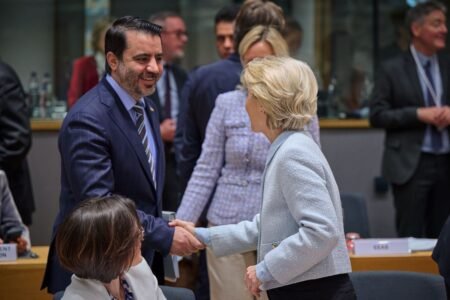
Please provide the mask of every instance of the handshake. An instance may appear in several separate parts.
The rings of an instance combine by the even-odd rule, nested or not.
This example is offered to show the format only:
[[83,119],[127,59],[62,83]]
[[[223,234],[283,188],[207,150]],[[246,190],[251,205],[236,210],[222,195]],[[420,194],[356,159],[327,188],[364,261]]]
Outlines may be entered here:
[[[207,246],[195,237],[195,225],[194,223],[176,219],[169,222],[169,226],[175,227],[175,232],[171,250],[171,254],[174,254],[182,256],[190,254],[198,251],[203,249]],[[244,281],[246,286],[250,293],[256,297],[261,297],[261,281],[257,278],[256,273],[256,265],[248,266],[246,272],[244,276]]]
[[169,226],[174,227],[175,229],[172,245],[170,250],[170,254],[174,255],[183,256],[189,255],[205,248],[207,246],[204,244],[195,237],[195,224],[191,222],[183,221],[177,219],[169,222]]

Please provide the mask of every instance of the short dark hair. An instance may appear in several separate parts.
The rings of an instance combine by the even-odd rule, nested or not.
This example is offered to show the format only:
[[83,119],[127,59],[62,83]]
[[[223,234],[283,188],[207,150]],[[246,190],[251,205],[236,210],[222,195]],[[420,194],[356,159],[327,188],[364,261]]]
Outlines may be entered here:
[[149,18],[149,21],[153,23],[159,24],[164,23],[167,18],[178,18],[182,19],[182,17],[177,13],[173,11],[162,11],[151,15]]
[[299,22],[296,19],[289,17],[285,19],[285,27],[283,32],[282,33],[283,36],[286,36],[292,32],[304,33],[303,32],[303,28]]
[[285,24],[284,16],[282,8],[270,1],[262,0],[247,0],[242,5],[236,18],[235,31],[234,36],[236,53],[238,50],[239,44],[247,32],[257,25],[261,25],[272,26],[280,32],[283,32]]
[[58,228],[56,236],[56,251],[61,265],[81,278],[98,280],[104,283],[109,283],[130,267],[135,253],[137,239],[142,238],[139,221],[134,201],[120,196],[114,195],[100,198],[94,198],[84,201],[72,211]]
[[216,25],[221,22],[225,22],[230,23],[234,21],[236,21],[235,20],[240,8],[240,4],[230,4],[223,7],[217,12],[215,16],[214,23]]
[[429,1],[417,4],[416,6],[412,8],[407,12],[405,22],[406,20],[406,25],[412,37],[411,28],[412,24],[416,22],[420,22],[424,20],[422,19],[432,12],[438,10],[444,13],[445,15],[447,10],[445,5],[443,3],[436,1],[431,0],[433,1]]
[[[124,34],[128,31],[138,31],[146,33],[155,36],[160,36],[161,30],[161,26],[152,23],[144,19],[132,16],[124,16],[114,21],[112,25],[106,33],[105,40],[105,57],[108,52],[114,53],[121,61],[123,53],[127,46],[126,35]],[[111,70],[107,62],[105,68],[108,74],[110,74]]]

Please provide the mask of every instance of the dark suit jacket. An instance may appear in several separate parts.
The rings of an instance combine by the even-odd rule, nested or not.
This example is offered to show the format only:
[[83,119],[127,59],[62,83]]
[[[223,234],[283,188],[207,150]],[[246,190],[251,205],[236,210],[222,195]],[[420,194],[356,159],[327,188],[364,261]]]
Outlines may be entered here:
[[185,85],[182,91],[182,104],[180,108],[178,122],[177,131],[175,139],[175,150],[178,163],[178,174],[180,178],[181,191],[184,191],[201,151],[201,147],[204,140],[206,129],[210,116],[215,105],[216,98],[219,94],[234,90],[240,81],[240,76],[242,68],[238,54],[232,54],[227,58],[198,68],[191,72]]
[[[417,118],[417,108],[425,106],[424,97],[412,53],[408,51],[402,55],[386,62],[381,66],[377,81],[371,98],[370,109],[370,122],[372,126],[386,129],[385,144],[382,165],[382,172],[384,177],[394,184],[403,184],[411,178],[416,170],[419,161],[426,125]],[[443,105],[450,105],[449,92],[450,81],[448,76],[450,66],[447,57],[439,55],[439,62],[443,91],[442,99]]]
[[446,286],[447,294],[450,299],[450,254],[449,256],[450,250],[450,218],[448,218],[445,224],[442,229],[438,239],[438,241],[433,251],[432,256],[433,260],[435,260],[438,265],[439,273],[444,277]]
[[[162,189],[164,182],[164,153],[159,131],[159,120],[153,104],[149,99],[145,99],[148,117],[155,137],[158,154],[158,159],[156,163],[157,177],[157,190],[155,190],[147,158],[135,125],[116,93],[104,78],[96,87],[83,96],[69,112],[62,125],[59,138],[59,148],[62,166],[61,181],[60,208],[54,226],[54,232],[70,211],[83,200],[88,198],[108,195],[112,193],[123,195],[135,201],[142,224],[145,230],[145,238],[142,248],[142,254],[150,265],[153,261],[154,249],[158,250],[164,255],[168,254],[172,243],[174,230],[168,227],[167,223],[161,219],[161,207]],[[54,249],[54,243],[52,241],[43,287],[47,286],[52,293],[62,290],[70,283],[70,274],[62,270],[58,262]]]
[[67,100],[69,108],[73,106],[76,101],[84,94],[99,83],[99,75],[97,71],[97,65],[94,56],[85,56],[75,60],[73,64],[73,68],[68,91]]
[[[187,79],[187,74],[182,68],[175,64],[174,64],[172,65],[171,66],[173,75],[177,86],[179,105],[178,107],[180,108],[182,99],[181,98],[181,92],[184,85]],[[159,114],[159,118],[161,122],[164,120],[164,110],[163,110],[161,105],[161,101],[158,94],[158,93],[157,89],[150,97],[154,103],[158,110]],[[175,119],[178,116],[174,116]]]
[[31,146],[31,134],[29,118],[29,108],[26,101],[26,96],[19,79],[13,69],[7,64],[0,62],[0,169],[4,170],[7,176],[12,194],[24,224],[31,225],[32,221],[32,213],[35,209],[30,176],[26,156]]

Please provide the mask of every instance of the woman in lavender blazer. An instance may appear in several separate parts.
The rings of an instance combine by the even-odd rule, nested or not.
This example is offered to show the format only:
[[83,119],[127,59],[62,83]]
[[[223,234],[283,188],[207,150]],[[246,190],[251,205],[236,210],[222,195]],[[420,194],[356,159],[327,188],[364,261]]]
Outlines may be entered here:
[[259,296],[262,290],[266,290],[270,300],[298,299],[307,300],[336,299],[345,300],[356,299],[352,284],[347,273],[351,271],[350,262],[346,248],[343,227],[342,208],[338,188],[331,169],[319,148],[303,129],[316,112],[317,86],[312,70],[304,63],[291,58],[282,58],[270,56],[247,63],[241,79],[248,92],[246,107],[253,131],[263,133],[271,143],[262,180],[262,202],[260,212],[252,221],[243,221],[236,224],[194,229],[188,222],[176,221],[170,225],[180,225],[192,232],[211,249],[215,255],[220,256],[257,250],[257,263],[247,268],[245,282],[248,289],[254,296]]
[[[260,209],[261,201],[261,178],[270,144],[264,134],[251,132],[249,116],[245,110],[245,100],[248,94],[243,90],[237,90],[219,95],[208,125],[202,151],[177,212],[177,218],[196,223],[211,196],[212,200],[207,215],[209,226],[214,226],[228,224],[234,224],[244,220],[251,220]],[[207,249],[208,273],[212,299],[254,299],[242,280],[247,267],[256,263],[256,255],[255,251],[218,258]],[[273,28],[262,26],[257,26],[246,35],[240,45],[239,52],[244,65],[254,58],[269,55],[284,56],[288,55],[286,43],[279,33]],[[306,129],[319,146],[319,129],[317,115]]]

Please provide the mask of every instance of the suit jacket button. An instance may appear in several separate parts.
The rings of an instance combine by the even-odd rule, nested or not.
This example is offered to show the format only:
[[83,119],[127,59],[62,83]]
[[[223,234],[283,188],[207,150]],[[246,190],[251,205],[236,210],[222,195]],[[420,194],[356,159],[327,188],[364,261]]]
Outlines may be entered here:
[[272,249],[276,248],[278,245],[278,243],[272,243],[271,246],[272,244]]

